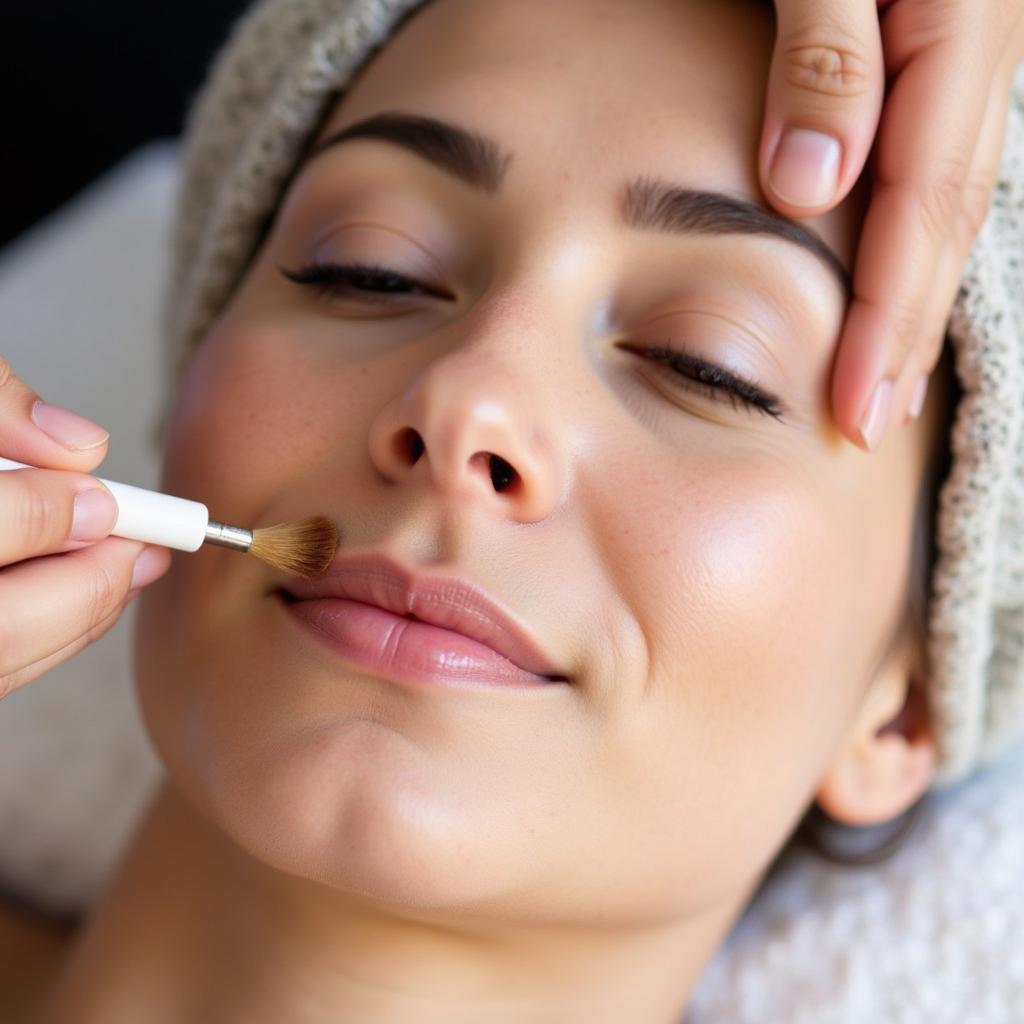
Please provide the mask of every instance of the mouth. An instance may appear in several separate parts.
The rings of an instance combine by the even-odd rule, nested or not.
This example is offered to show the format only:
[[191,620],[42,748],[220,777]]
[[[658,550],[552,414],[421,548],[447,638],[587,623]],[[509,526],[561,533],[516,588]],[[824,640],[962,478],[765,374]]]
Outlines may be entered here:
[[571,682],[518,619],[477,584],[462,576],[418,574],[386,555],[338,555],[325,574],[316,579],[295,578],[276,592],[288,611],[352,665],[392,678],[454,686],[547,686]]

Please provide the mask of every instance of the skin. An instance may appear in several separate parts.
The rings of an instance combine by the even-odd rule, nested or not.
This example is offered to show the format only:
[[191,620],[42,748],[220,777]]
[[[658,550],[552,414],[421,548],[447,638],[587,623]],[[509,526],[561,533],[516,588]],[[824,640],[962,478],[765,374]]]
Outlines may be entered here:
[[[256,560],[213,547],[183,556],[141,597],[135,658],[141,711],[168,775],[39,1020],[307,1021],[672,1021],[811,800],[850,825],[885,822],[927,789],[936,758],[932,735],[902,711],[922,652],[907,639],[882,649],[902,611],[914,500],[935,415],[932,406],[870,456],[844,439],[830,416],[829,379],[846,300],[825,266],[792,242],[746,235],[661,235],[622,228],[616,217],[622,182],[640,174],[749,196],[761,204],[756,157],[773,32],[765,11],[745,3],[618,0],[435,0],[404,25],[330,114],[321,134],[387,109],[434,115],[489,133],[515,154],[501,195],[487,197],[394,144],[362,140],[323,153],[293,183],[269,235],[184,376],[168,429],[162,489],[204,500],[219,519],[259,526],[321,511],[339,522],[347,551],[390,550],[414,565],[465,572],[517,611],[574,685],[526,692],[409,688],[351,669],[288,618],[272,593],[284,577]],[[277,272],[312,260],[322,258],[375,260],[416,278],[431,272],[457,299],[406,298],[393,307],[322,297]],[[786,422],[691,391],[621,341],[662,342],[672,343],[752,376],[792,409]],[[863,206],[855,196],[807,223],[850,265]],[[517,487],[498,492],[476,452],[497,452],[520,473]],[[414,463],[397,442],[411,427],[426,447]]]

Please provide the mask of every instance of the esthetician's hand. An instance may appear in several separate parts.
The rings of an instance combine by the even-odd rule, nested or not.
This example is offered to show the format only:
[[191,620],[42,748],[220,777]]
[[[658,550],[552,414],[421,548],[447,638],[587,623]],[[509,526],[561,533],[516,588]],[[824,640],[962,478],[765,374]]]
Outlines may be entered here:
[[89,474],[107,453],[107,431],[63,409],[36,402],[38,396],[17,377],[7,362],[0,356],[0,456],[41,468],[0,471],[0,698],[37,677],[100,637],[115,623],[126,604],[144,585],[160,577],[170,567],[170,552],[165,548],[108,536],[116,517],[116,505],[108,490]]
[[[821,214],[844,198],[860,174],[878,129],[871,167],[874,184],[854,269],[854,294],[839,342],[832,385],[832,409],[841,432],[861,448],[876,449],[887,423],[905,423],[907,411],[923,402],[927,376],[938,362],[946,322],[969,249],[987,213],[1003,146],[1013,74],[1024,53],[1024,0],[776,0],[777,30],[759,158],[760,179],[767,198],[780,213],[794,218]],[[878,400],[872,398],[881,381],[895,382],[890,411],[884,385]],[[866,445],[857,431],[865,416],[870,440]]]

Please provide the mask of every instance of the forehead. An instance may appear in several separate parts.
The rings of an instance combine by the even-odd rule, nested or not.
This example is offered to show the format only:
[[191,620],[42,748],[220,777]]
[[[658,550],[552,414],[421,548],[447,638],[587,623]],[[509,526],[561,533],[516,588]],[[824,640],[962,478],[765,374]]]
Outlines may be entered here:
[[[775,27],[769,5],[753,0],[520,0],[432,0],[421,7],[377,53],[329,115],[317,138],[371,114],[397,107],[453,120],[492,136],[514,154],[507,177],[511,191],[534,192],[542,182],[555,203],[603,204],[628,179],[642,173],[696,188],[707,187],[749,197],[768,208],[757,179],[757,150]],[[859,192],[829,213],[805,220],[850,268],[863,206]]]

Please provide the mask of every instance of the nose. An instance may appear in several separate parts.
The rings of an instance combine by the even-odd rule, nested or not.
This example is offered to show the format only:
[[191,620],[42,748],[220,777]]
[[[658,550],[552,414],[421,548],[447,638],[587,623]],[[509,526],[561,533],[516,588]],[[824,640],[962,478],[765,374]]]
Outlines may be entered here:
[[564,462],[556,441],[555,413],[541,389],[542,381],[516,345],[491,344],[479,338],[426,363],[400,396],[389,402],[372,421],[369,438],[370,455],[378,470],[391,482],[425,481],[449,501],[484,503],[519,522],[535,522],[549,515],[562,499]]

